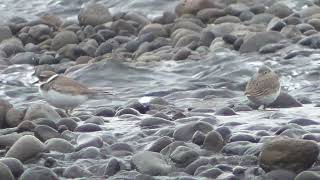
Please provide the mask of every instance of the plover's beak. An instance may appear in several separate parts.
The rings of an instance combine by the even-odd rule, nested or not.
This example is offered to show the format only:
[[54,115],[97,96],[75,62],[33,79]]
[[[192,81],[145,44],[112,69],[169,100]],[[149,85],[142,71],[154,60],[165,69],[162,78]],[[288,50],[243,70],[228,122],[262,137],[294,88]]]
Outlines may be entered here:
[[37,81],[36,81],[30,84],[32,84],[32,85],[36,84],[40,82],[38,79]]

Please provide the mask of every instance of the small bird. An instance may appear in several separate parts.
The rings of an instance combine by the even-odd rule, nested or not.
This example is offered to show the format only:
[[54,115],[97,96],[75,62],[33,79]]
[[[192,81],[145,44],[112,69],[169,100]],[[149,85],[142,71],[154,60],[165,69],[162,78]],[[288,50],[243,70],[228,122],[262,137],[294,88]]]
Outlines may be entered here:
[[40,82],[42,82],[39,87],[39,91],[42,97],[50,104],[58,108],[64,109],[67,114],[71,113],[73,109],[77,107],[86,101],[91,97],[100,93],[108,95],[112,94],[108,92],[99,92],[95,90],[91,89],[84,85],[74,80],[63,75],[57,74],[51,71],[42,71],[38,76]]
[[254,74],[247,84],[246,89],[244,94],[245,94],[250,101],[259,106],[259,109],[265,109],[268,105],[272,103],[276,100],[280,93],[281,87],[279,77],[271,68],[265,65],[262,65],[259,69],[257,73]]

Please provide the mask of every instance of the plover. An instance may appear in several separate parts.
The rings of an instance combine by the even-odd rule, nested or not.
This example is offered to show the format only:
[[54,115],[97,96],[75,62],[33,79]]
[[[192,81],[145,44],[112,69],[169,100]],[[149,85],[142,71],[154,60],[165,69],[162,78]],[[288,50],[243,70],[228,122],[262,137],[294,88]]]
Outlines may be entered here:
[[265,65],[262,65],[259,69],[257,73],[254,74],[247,84],[245,92],[245,94],[250,101],[259,106],[259,109],[265,109],[268,105],[272,103],[276,100],[280,93],[281,87],[279,77],[271,68]]
[[99,92],[95,90],[91,89],[84,85],[66,76],[57,74],[51,71],[42,71],[38,76],[40,82],[42,82],[39,87],[39,92],[44,99],[50,104],[58,108],[64,109],[67,114],[71,113],[73,109],[77,107],[86,101],[91,97],[100,93],[110,95],[112,94],[109,92]]

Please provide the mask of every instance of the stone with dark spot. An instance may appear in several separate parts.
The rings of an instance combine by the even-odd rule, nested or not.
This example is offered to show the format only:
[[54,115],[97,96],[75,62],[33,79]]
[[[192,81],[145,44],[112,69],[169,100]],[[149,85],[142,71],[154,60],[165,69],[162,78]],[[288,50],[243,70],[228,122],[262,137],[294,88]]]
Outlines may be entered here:
[[196,144],[200,146],[204,143],[205,137],[206,137],[205,134],[200,131],[196,131],[192,137],[191,141],[195,144]]

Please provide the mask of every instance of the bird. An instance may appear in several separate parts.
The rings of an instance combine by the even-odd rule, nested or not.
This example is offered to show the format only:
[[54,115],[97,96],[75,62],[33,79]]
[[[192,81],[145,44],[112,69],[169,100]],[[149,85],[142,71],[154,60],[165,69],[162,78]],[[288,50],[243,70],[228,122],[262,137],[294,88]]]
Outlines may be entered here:
[[64,109],[69,116],[73,110],[73,109],[77,107],[95,95],[99,94],[99,93],[107,95],[112,95],[112,93],[106,91],[100,92],[96,90],[90,88],[64,75],[58,74],[54,72],[50,71],[43,71],[39,73],[37,82],[40,82],[39,91],[40,95],[50,104],[55,107],[62,109]]
[[280,93],[281,89],[280,79],[278,75],[268,66],[263,64],[248,82],[246,86],[245,93],[244,93],[247,98],[253,103],[259,106],[259,109],[266,109],[266,107],[275,101],[278,97]]

